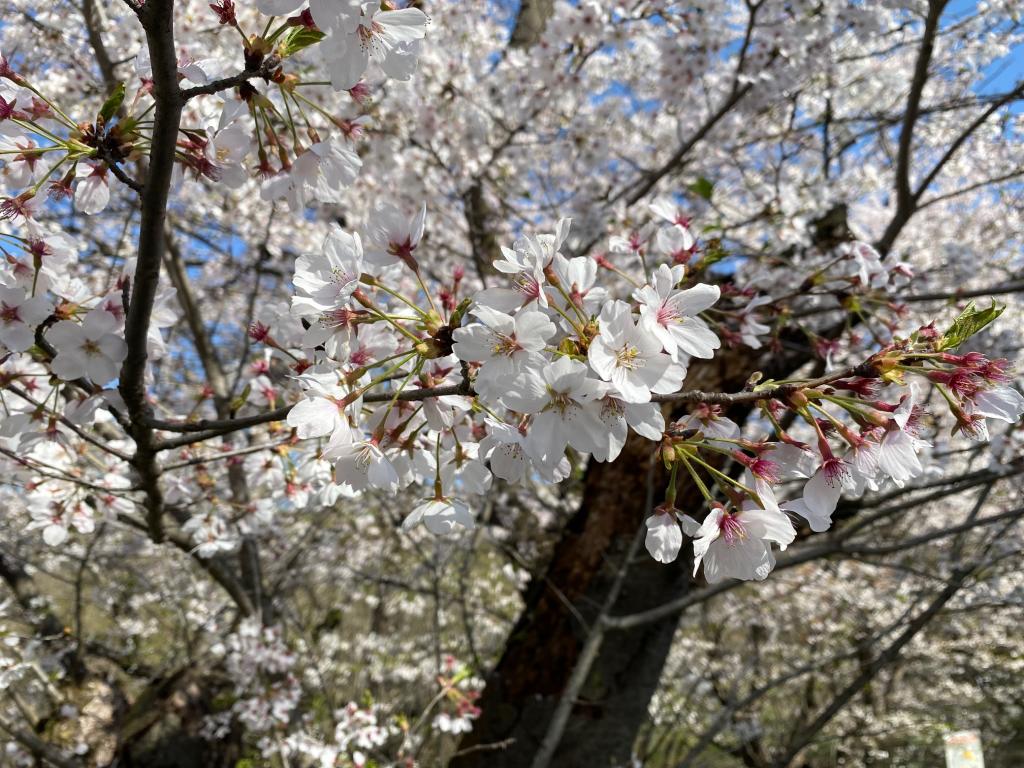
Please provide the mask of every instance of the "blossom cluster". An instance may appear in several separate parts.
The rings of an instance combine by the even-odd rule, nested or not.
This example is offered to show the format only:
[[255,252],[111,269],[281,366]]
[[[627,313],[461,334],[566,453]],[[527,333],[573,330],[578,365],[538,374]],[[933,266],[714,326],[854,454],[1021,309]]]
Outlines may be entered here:
[[[721,334],[739,338],[765,332],[750,324],[750,299],[745,312],[714,314],[723,296],[719,288],[691,277],[700,265],[679,262],[680,249],[693,254],[695,240],[670,201],[660,200],[653,209],[661,221],[651,254],[634,244],[618,266],[609,259],[565,255],[571,222],[562,219],[553,233],[521,236],[492,266],[508,282],[467,294],[458,270],[447,284],[428,286],[418,263],[425,225],[424,209],[406,218],[392,208],[381,208],[365,239],[334,226],[318,254],[303,255],[296,263],[291,316],[277,325],[253,328],[254,337],[286,356],[305,394],[286,417],[299,439],[319,439],[317,458],[333,464],[333,480],[349,495],[372,489],[392,493],[411,484],[432,489],[404,520],[406,530],[420,524],[439,535],[475,526],[472,498],[485,493],[493,482],[557,482],[569,475],[572,457],[586,454],[596,461],[615,461],[631,431],[657,444],[658,456],[670,473],[664,502],[648,520],[647,550],[662,563],[676,559],[684,534],[694,538],[694,559],[708,580],[764,578],[775,564],[772,542],[783,549],[797,537],[791,513],[806,519],[814,531],[826,531],[844,488],[855,495],[889,482],[900,486],[921,473],[920,404],[913,377],[932,383],[945,393],[962,431],[980,435],[987,417],[1014,423],[1024,410],[1024,399],[1008,383],[1005,361],[953,353],[949,346],[961,343],[929,326],[879,347],[858,367],[817,380],[758,383],[739,397],[763,414],[764,434],[744,436],[712,395],[679,395],[691,360],[712,358],[721,347]],[[820,281],[877,287],[905,276],[902,264],[885,269],[871,247],[861,244],[842,248]],[[695,483],[710,508],[702,523],[674,507],[677,487],[684,477]],[[666,404],[680,399],[698,403],[689,414],[666,423]],[[797,437],[781,427],[785,412],[795,415],[807,434]],[[621,268],[632,255],[641,260],[642,283]],[[655,256],[670,262],[648,267]]]
[[[301,86],[320,84],[287,71],[302,52],[314,46],[323,57],[334,90],[347,92],[356,106],[367,103],[371,88],[362,80],[371,60],[390,78],[407,81],[415,70],[418,44],[425,36],[429,18],[418,8],[395,9],[371,2],[314,3],[302,10],[306,0],[263,0],[255,6],[268,16],[262,35],[244,30],[233,0],[210,5],[220,23],[238,30],[247,71],[253,75],[238,82],[234,97],[189,107],[187,114],[197,127],[181,129],[175,168],[177,186],[183,183],[187,173],[237,190],[252,178],[259,181],[263,201],[285,200],[295,212],[314,202],[337,204],[358,175],[362,161],[352,145],[363,134],[368,115],[339,116],[303,94]],[[14,219],[34,230],[48,200],[72,199],[78,211],[88,215],[100,213],[110,204],[113,177],[139,191],[142,186],[131,178],[125,167],[146,152],[153,83],[149,49],[143,44],[135,59],[135,82],[120,83],[96,114],[71,116],[0,54],[0,155],[9,194],[0,201],[0,219]],[[177,71],[182,84],[200,90],[234,74],[227,58],[182,59]]]
[[225,669],[234,686],[234,702],[226,712],[211,716],[206,725],[208,731],[212,736],[223,735],[230,726],[231,719],[235,718],[251,732],[259,734],[282,729],[289,723],[292,712],[298,704],[301,693],[300,685],[293,672],[296,662],[295,654],[286,645],[279,628],[264,626],[255,618],[240,623],[236,631],[228,635],[222,646],[213,649],[223,655]]
[[[483,270],[501,283],[474,291],[460,266],[441,276],[422,269],[427,205],[409,211],[391,203],[379,204],[361,234],[332,224],[320,250],[295,259],[293,300],[287,310],[268,306],[249,333],[265,352],[236,407],[285,407],[295,438],[285,472],[264,471],[263,482],[283,481],[286,501],[258,498],[234,522],[214,497],[180,525],[203,559],[236,549],[242,536],[271,529],[277,507],[302,507],[315,488],[326,505],[342,494],[426,488],[403,523],[442,535],[475,526],[474,501],[495,483],[560,482],[581,456],[614,462],[631,432],[652,442],[669,476],[664,502],[648,520],[647,548],[660,562],[675,560],[684,534],[694,537],[694,560],[708,578],[763,578],[775,563],[771,542],[784,549],[797,535],[789,512],[825,531],[843,490],[858,494],[887,481],[900,485],[921,473],[918,398],[906,377],[922,379],[941,393],[961,433],[984,438],[987,418],[1016,422],[1023,405],[1001,361],[952,351],[959,345],[929,326],[901,338],[896,321],[861,347],[866,361],[845,375],[752,384],[739,398],[763,415],[761,433],[742,435],[711,393],[682,393],[689,366],[729,347],[775,344],[771,296],[758,292],[758,274],[741,290],[715,277],[723,248],[702,242],[676,197],[656,199],[644,224],[610,240],[603,255],[572,254],[569,219],[561,219],[551,233],[524,233]],[[133,264],[99,296],[68,273],[77,245],[40,222],[42,187],[57,199],[73,196],[80,211],[96,214],[108,204],[110,176],[132,186],[124,168],[144,146],[152,71],[145,46],[136,59],[136,92],[115,91],[90,121],[76,121],[0,56],[0,128],[8,182],[25,190],[4,200],[0,213],[21,228],[4,236],[9,256],[0,274],[0,341],[20,366],[10,376],[16,398],[5,419],[5,435],[17,437],[20,452],[86,424],[124,407],[117,393],[106,389],[129,354],[122,332]],[[180,130],[175,169],[181,184],[188,174],[236,187],[247,182],[255,158],[261,198],[301,209],[313,201],[338,204],[363,167],[355,146],[367,117],[338,118],[301,94],[302,78],[289,70],[301,52],[315,46],[326,56],[332,84],[359,104],[369,95],[361,79],[371,59],[391,78],[408,78],[428,20],[421,10],[372,3],[263,0],[256,7],[271,18],[260,35],[247,33],[232,1],[211,5],[220,23],[240,31],[248,75],[237,82],[235,98],[187,109],[201,127]],[[812,267],[800,289],[810,295],[843,295],[850,306],[904,286],[913,275],[903,263],[887,263],[866,243],[842,242]],[[129,503],[113,465],[99,483],[101,498],[43,483],[32,523],[53,546],[65,541],[70,527],[89,534],[97,505],[115,516]],[[200,95],[225,72],[222,61],[180,61],[177,74]],[[150,323],[149,355],[159,357],[174,291],[162,289]],[[693,482],[710,510],[701,523],[673,506],[681,481]],[[199,494],[184,481],[166,477],[166,502],[188,507]],[[814,338],[815,347],[830,367],[838,346],[834,339]],[[780,426],[788,413],[807,433],[793,436]],[[38,386],[39,369],[68,384]],[[672,412],[671,403],[695,404],[687,416]],[[43,404],[64,397],[64,413]],[[296,403],[286,390],[293,384],[303,391]]]

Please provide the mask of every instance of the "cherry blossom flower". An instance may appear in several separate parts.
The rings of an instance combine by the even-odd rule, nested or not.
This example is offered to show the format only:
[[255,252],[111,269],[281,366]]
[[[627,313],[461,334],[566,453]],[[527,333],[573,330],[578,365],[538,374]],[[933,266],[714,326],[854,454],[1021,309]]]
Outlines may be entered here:
[[486,397],[497,398],[510,386],[514,386],[528,369],[539,367],[544,362],[538,353],[544,349],[547,341],[556,331],[554,324],[540,311],[523,310],[511,316],[485,306],[478,306],[472,312],[480,322],[457,328],[453,335],[454,341],[453,352],[461,360],[483,363],[475,381],[475,388]]
[[443,712],[438,714],[433,723],[433,727],[444,733],[449,733],[455,735],[462,733],[468,733],[472,731],[472,718],[467,716],[462,716],[454,717],[447,712]]
[[13,352],[23,352],[34,344],[34,329],[50,314],[52,307],[43,296],[27,296],[21,288],[11,288],[0,285],[0,342]]
[[878,460],[879,444],[873,440],[861,439],[854,443],[845,457],[848,463],[850,474],[850,480],[848,486],[853,495],[859,496],[868,488],[877,488],[876,479],[879,473]]
[[29,226],[34,226],[34,222],[45,201],[30,190],[15,196],[3,198],[0,202],[0,220],[22,221]]
[[225,103],[216,124],[212,124],[207,127],[207,141],[203,149],[206,159],[216,170],[216,179],[232,189],[239,189],[248,179],[248,173],[243,162],[253,146],[251,136],[242,119],[247,113],[247,105],[242,101],[233,101]]
[[666,196],[660,196],[650,203],[649,207],[652,212],[668,223],[676,225],[681,228],[688,228],[690,221],[689,217],[685,213],[683,208],[670,198]]
[[440,469],[437,462],[437,450],[416,452],[413,461],[414,469],[425,484],[434,484],[439,480],[443,493],[448,494],[454,493],[457,489],[460,495],[474,494],[479,495],[486,493],[491,484],[492,478],[491,473],[480,458],[480,447],[478,443],[465,441],[448,448],[441,446],[440,451]]
[[523,413],[534,414],[525,444],[532,458],[537,461],[557,462],[567,445],[586,452],[593,451],[601,443],[603,428],[595,400],[601,395],[602,387],[598,382],[588,377],[588,367],[565,356],[537,372],[531,371],[499,398],[508,408]]
[[552,266],[559,281],[569,297],[569,301],[588,315],[598,314],[602,306],[606,303],[608,295],[607,289],[597,284],[598,264],[595,259],[583,257],[566,258],[560,253],[555,253]]
[[0,157],[4,157],[5,187],[14,190],[22,189],[32,184],[35,172],[41,156],[38,152],[38,146],[35,141],[23,135],[19,132],[13,136],[7,136],[0,133]]
[[589,344],[588,359],[593,370],[603,379],[612,383],[627,401],[637,403],[650,402],[652,392],[665,393],[679,390],[686,372],[684,367],[673,362],[669,356],[662,353],[662,342],[633,321],[629,305],[619,300],[606,306],[600,317],[600,334]]
[[333,446],[324,452],[324,456],[335,461],[335,469],[337,482],[348,486],[355,491],[362,491],[371,488],[394,493],[399,487],[399,476],[393,464],[376,443],[366,440]]
[[546,482],[552,483],[559,482],[570,474],[570,461],[562,454],[556,463],[544,462],[535,463],[525,448],[526,434],[513,426],[502,423],[488,417],[485,421],[487,428],[487,434],[480,442],[480,456],[489,458],[491,472],[496,476],[512,483],[522,482],[527,479],[535,472]]
[[884,285],[888,278],[888,273],[881,260],[880,256],[873,247],[866,243],[860,242],[842,243],[837,250],[841,258],[840,262],[831,269],[833,273],[853,278],[864,288],[876,288]]
[[114,333],[118,323],[112,314],[98,308],[88,313],[81,324],[68,320],[59,321],[48,332],[46,338],[58,351],[52,363],[52,370],[61,379],[69,381],[84,377],[99,385],[105,384],[117,376],[118,366],[127,356],[128,348],[123,338]]
[[[412,72],[409,46],[425,36],[428,18],[419,8],[406,8],[398,10],[381,10],[380,3],[372,1],[362,3],[362,14],[355,28],[337,36],[337,48],[328,61],[332,86],[337,90],[347,90],[356,85],[364,73],[371,58],[388,76],[401,80],[408,79]],[[337,15],[340,21],[345,15]]]
[[898,487],[903,487],[907,480],[922,474],[923,468],[917,455],[918,448],[925,443],[916,437],[916,414],[918,397],[916,387],[912,385],[908,394],[904,395],[900,404],[893,413],[890,421],[880,442],[877,454],[877,464],[880,471],[889,476]]
[[683,533],[674,511],[663,510],[657,511],[646,519],[647,532],[645,538],[646,549],[655,560],[662,563],[672,563],[677,557],[682,545]]
[[705,579],[712,584],[727,578],[746,580],[764,580],[775,566],[775,559],[770,542],[777,542],[783,550],[795,539],[796,532],[790,521],[784,514],[757,508],[753,502],[747,502],[740,511],[729,511],[720,506],[714,506],[701,526],[694,544],[694,576],[703,562]]
[[236,533],[231,530],[226,520],[214,510],[209,510],[203,513],[192,515],[182,526],[182,531],[190,536],[195,546],[195,551],[198,556],[206,559],[215,557],[220,554],[233,551],[239,546],[239,540]]
[[675,265],[682,266],[690,262],[696,249],[696,242],[688,228],[681,226],[674,226],[660,229],[655,236],[655,242],[659,251]]
[[678,361],[680,352],[699,358],[710,359],[721,344],[719,339],[697,315],[712,306],[720,297],[719,287],[703,284],[699,284],[689,289],[678,291],[673,289],[682,277],[682,268],[671,269],[664,263],[655,270],[650,284],[639,289],[634,294],[634,298],[639,302],[643,328],[658,339],[674,361]]
[[75,187],[74,198],[77,209],[86,215],[94,215],[105,209],[109,203],[110,193],[107,177],[107,169],[105,165],[85,163],[79,166],[77,176],[79,180]]
[[739,332],[743,343],[753,349],[760,349],[763,345],[759,338],[771,332],[771,327],[760,321],[756,311],[761,307],[773,303],[770,296],[756,296],[740,310],[740,327]]
[[9,253],[7,257],[8,267],[13,275],[15,283],[31,293],[35,287],[34,295],[42,295],[47,289],[64,296],[65,287],[69,284],[68,268],[77,255],[77,246],[71,238],[61,233],[50,233],[41,236],[29,237],[27,244],[27,250],[14,253]]
[[[362,245],[358,234],[346,232],[336,225],[332,225],[323,243],[320,254],[303,254],[296,260],[293,283],[304,299],[303,303],[312,305],[317,311],[324,312],[337,308],[346,302],[359,284],[359,279],[363,269],[363,254]],[[295,297],[292,304],[297,303],[299,297]]]
[[398,207],[390,204],[383,204],[376,207],[368,227],[367,263],[379,270],[402,262],[415,271],[416,265],[414,254],[419,243],[424,234],[426,218],[426,204],[422,203],[416,213],[410,217]]
[[353,745],[359,749],[375,750],[383,745],[392,733],[391,727],[381,723],[380,707],[376,705],[362,707],[351,701],[342,709],[335,712],[336,727],[334,733],[334,739],[341,750],[347,750]]
[[1008,386],[1002,386],[980,391],[971,399],[972,413],[1006,422],[1012,424],[1017,423],[1024,414],[1024,397],[1015,388]]
[[545,269],[556,257],[567,236],[571,222],[568,218],[558,221],[555,234],[527,236],[514,241],[512,249],[501,247],[502,258],[493,262],[494,268],[500,272],[512,276],[513,288],[497,286],[485,289],[477,294],[477,302],[505,312],[513,312],[517,308],[536,301],[540,307],[546,308],[550,305],[545,290],[547,280]]
[[286,199],[292,211],[300,211],[311,199],[326,203],[340,203],[344,191],[357,178],[362,162],[357,154],[333,139],[328,139],[313,144],[298,155],[291,166],[265,182],[261,189],[261,195],[264,200]]
[[802,497],[782,504],[782,509],[794,512],[805,518],[814,532],[825,532],[831,527],[831,518],[842,492],[842,484],[830,482],[824,470],[819,470],[804,485]]
[[459,528],[469,530],[475,527],[475,521],[471,512],[465,502],[458,499],[442,497],[425,500],[413,509],[403,522],[402,529],[408,531],[422,522],[427,529],[435,535],[443,536],[452,534]]
[[80,533],[89,534],[95,530],[95,523],[91,510],[82,500],[74,498],[63,489],[45,487],[30,493],[28,507],[31,518],[25,530],[42,530],[43,541],[49,546],[58,547],[66,541],[72,527]]
[[[309,9],[316,24],[320,29],[336,31],[340,33],[352,32],[359,23],[362,3],[358,0],[310,0]],[[285,0],[273,0],[272,1],[282,2]]]
[[308,396],[294,405],[288,413],[287,422],[296,432],[299,438],[304,439],[332,435],[332,443],[341,444],[352,441],[353,431],[350,426],[345,411],[348,392],[341,386],[335,373],[319,373],[311,371],[298,377],[306,390]]
[[[451,428],[461,416],[472,409],[474,401],[470,397],[459,395],[446,395],[438,397],[430,397],[422,400],[422,413],[429,427],[438,432]],[[428,374],[429,385],[438,386],[455,383],[452,375],[453,369],[439,370],[435,367],[435,372]],[[436,366],[439,361],[434,361]]]
[[378,360],[390,357],[399,348],[399,341],[392,332],[380,325],[359,326],[358,333],[349,337],[346,350],[336,356],[356,368],[374,366]]
[[[672,431],[683,432],[687,430],[699,430],[708,438],[720,438],[726,440],[732,440],[738,438],[740,434],[740,428],[734,421],[722,415],[723,410],[721,406],[712,404],[699,404],[692,413],[682,417],[672,424]],[[726,443],[719,443],[724,447],[731,449],[730,445]]]
[[664,417],[659,406],[653,403],[632,403],[625,400],[614,387],[609,387],[609,391],[598,401],[598,417],[605,428],[598,443],[594,446],[593,455],[597,461],[615,461],[625,444],[629,426],[641,436],[654,441],[660,440],[665,427]]

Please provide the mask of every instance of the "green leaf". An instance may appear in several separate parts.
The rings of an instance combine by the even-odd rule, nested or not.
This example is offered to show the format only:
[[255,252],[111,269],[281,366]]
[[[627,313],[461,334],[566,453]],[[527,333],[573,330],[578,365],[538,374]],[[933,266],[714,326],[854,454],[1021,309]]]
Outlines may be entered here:
[[296,27],[284,34],[279,48],[279,54],[283,59],[293,55],[307,47],[316,43],[324,38],[325,34],[319,30],[305,27]]
[[105,123],[110,121],[115,115],[123,102],[125,95],[125,87],[124,83],[118,83],[113,92],[103,104],[99,112],[99,119]]
[[448,324],[449,327],[453,329],[460,327],[464,316],[472,302],[469,298],[467,298],[462,300],[450,317]]
[[251,384],[246,384],[246,385],[240,394],[230,402],[230,410],[233,412],[240,410],[246,403],[251,393]]
[[691,191],[703,199],[710,201],[711,200],[714,188],[714,183],[706,178],[701,176],[694,183],[689,186],[690,191]]
[[999,306],[993,301],[989,308],[981,310],[976,309],[975,304],[972,300],[953,323],[949,329],[938,342],[938,350],[943,350],[955,348],[982,330],[1002,314],[1006,306]]

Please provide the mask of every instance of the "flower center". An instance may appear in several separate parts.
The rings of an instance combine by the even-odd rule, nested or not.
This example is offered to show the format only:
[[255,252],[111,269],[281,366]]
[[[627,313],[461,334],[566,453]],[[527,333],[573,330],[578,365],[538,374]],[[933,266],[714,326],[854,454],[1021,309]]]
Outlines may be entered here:
[[618,367],[634,370],[644,367],[645,363],[644,359],[639,356],[640,352],[638,348],[627,343],[616,353],[616,359]]
[[368,48],[379,42],[374,38],[379,35],[384,31],[382,26],[379,22],[371,20],[369,24],[361,23],[358,29],[358,34],[364,48]]
[[680,324],[685,320],[674,308],[664,302],[659,308],[656,315],[657,323],[663,326],[667,326],[673,323]]
[[539,298],[541,291],[540,282],[532,275],[525,272],[520,272],[514,280],[514,285],[516,289],[528,299],[535,299]]
[[365,472],[373,461],[374,456],[372,447],[367,442],[358,452],[355,459],[358,469]]
[[331,328],[336,328],[351,327],[354,313],[347,308],[340,308],[327,311],[321,313],[318,319],[319,323],[324,327]]
[[569,393],[556,391],[548,387],[548,393],[550,402],[543,410],[555,410],[564,416],[567,411],[576,404]]
[[607,421],[613,421],[618,418],[622,417],[625,411],[625,405],[620,401],[610,397],[605,397],[602,401],[602,410],[601,414],[603,419]]
[[19,310],[19,306],[10,306],[5,303],[0,303],[0,319],[5,323],[11,323],[20,321]]
[[389,253],[403,260],[407,260],[411,257],[412,253],[415,248],[411,242],[411,238],[407,236],[404,241],[389,241],[388,248]]
[[495,356],[511,357],[518,351],[523,349],[517,340],[514,334],[508,335],[497,332],[493,332],[492,337],[492,351]]
[[742,522],[738,516],[727,513],[723,515],[719,524],[721,536],[729,546],[733,546],[747,538],[748,534]]

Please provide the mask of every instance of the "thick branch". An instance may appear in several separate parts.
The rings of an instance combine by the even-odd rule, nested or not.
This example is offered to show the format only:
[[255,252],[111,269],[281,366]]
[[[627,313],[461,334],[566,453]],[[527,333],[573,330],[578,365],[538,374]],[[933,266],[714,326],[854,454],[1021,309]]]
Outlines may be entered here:
[[940,18],[947,0],[929,0],[925,24],[900,130],[895,177],[896,199],[896,212],[876,246],[883,255],[888,253],[900,232],[914,213],[915,202],[910,179],[914,128],[920,113],[921,100],[927,80]]
[[896,178],[897,205],[900,210],[910,206],[912,194],[910,178],[912,149],[914,128],[919,115],[922,96],[928,78],[931,59],[933,54],[935,38],[938,32],[940,17],[945,5],[945,0],[929,0],[923,33],[901,125],[897,157]]
[[164,503],[159,481],[159,469],[156,463],[153,432],[147,421],[150,409],[146,401],[145,378],[147,363],[147,342],[152,311],[157,291],[164,248],[164,227],[183,100],[178,85],[176,55],[173,34],[173,0],[150,0],[138,12],[145,31],[152,65],[155,113],[148,172],[141,198],[141,215],[137,263],[125,327],[128,351],[119,376],[119,388],[131,422],[131,435],[137,446],[131,463],[140,477],[140,485],[147,497],[147,518],[151,536],[156,542],[163,539],[162,519]]
[[[192,335],[193,341],[208,381],[213,391],[217,413],[220,418],[226,418],[230,413],[230,394],[228,381],[209,334],[198,303],[191,289],[184,267],[182,257],[172,234],[169,230],[166,234],[167,255],[166,262],[168,273],[174,285]],[[270,601],[264,599],[258,542],[251,534],[244,534],[239,554],[241,581],[250,602],[259,607],[264,621],[271,621]],[[233,501],[238,508],[245,508],[251,499],[244,466],[236,462],[228,465],[227,473]]]
[[82,11],[89,43],[93,50],[102,79],[108,93],[112,92],[118,81],[115,70],[115,66],[103,41],[101,31],[101,19],[95,0],[84,0]]
[[522,0],[519,9],[516,21],[510,37],[509,46],[519,48],[528,49],[540,41],[549,19],[553,13],[554,7],[554,0]]
[[623,199],[631,206],[643,198],[664,176],[682,169],[690,152],[743,98],[753,88],[752,83],[747,83],[734,89],[717,110],[709,116],[699,128],[684,142],[676,150],[662,166],[647,174],[632,185],[623,189],[611,199],[610,204]]
[[192,291],[185,269],[181,252],[169,228],[165,235],[166,249],[165,264],[170,281],[175,288],[178,302],[182,309],[198,356],[209,384],[213,391],[219,414],[229,399],[228,386],[223,369],[209,336],[197,301]]
[[[255,614],[255,609],[242,585],[236,577],[219,558],[204,558],[199,555],[193,543],[189,537],[177,531],[171,531],[165,534],[165,540],[182,552],[188,555],[220,585],[230,596],[242,615],[247,616]],[[119,515],[118,520],[130,526],[144,531],[148,530],[144,524],[127,515]],[[188,513],[181,515],[181,522],[188,518]]]

